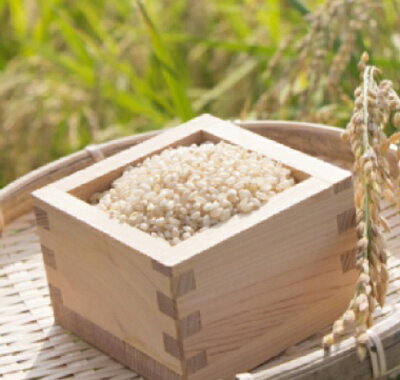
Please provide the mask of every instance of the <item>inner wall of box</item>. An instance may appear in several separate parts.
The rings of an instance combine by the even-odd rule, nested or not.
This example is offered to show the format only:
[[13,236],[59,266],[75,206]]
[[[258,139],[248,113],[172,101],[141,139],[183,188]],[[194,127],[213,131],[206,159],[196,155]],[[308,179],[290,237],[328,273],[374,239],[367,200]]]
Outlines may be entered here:
[[166,149],[181,146],[187,146],[204,142],[203,133],[201,130],[191,135],[167,145],[160,149],[154,151],[135,160],[127,162],[121,162],[121,166],[116,169],[111,171],[104,175],[100,176],[93,180],[83,184],[69,191],[70,194],[86,202],[88,201],[91,195],[97,192],[103,192],[111,188],[111,184],[122,175],[125,169],[129,166],[134,166],[139,164],[147,158],[161,152]]
[[[199,131],[191,135],[167,145],[160,149],[154,151],[133,161],[121,163],[121,166],[116,169],[111,171],[106,174],[86,183],[83,184],[69,191],[70,194],[86,202],[88,202],[91,195],[97,192],[103,192],[111,188],[112,183],[123,174],[124,170],[129,166],[134,166],[139,164],[147,158],[161,152],[166,149],[182,146],[188,146],[194,144],[200,144],[209,141],[215,143],[222,141],[233,144],[228,140],[222,139],[204,131]],[[310,177],[308,174],[293,168],[285,165],[291,171],[296,183],[299,183]]]
[[[310,176],[310,175],[306,173],[287,165],[282,165],[287,168],[291,171],[291,172],[296,183],[296,184],[301,182],[311,177]],[[233,143],[228,140],[222,139],[211,134],[205,131],[202,132],[203,142],[208,141],[210,141],[214,143],[217,143],[221,141],[232,144]],[[267,154],[266,157],[268,157]]]

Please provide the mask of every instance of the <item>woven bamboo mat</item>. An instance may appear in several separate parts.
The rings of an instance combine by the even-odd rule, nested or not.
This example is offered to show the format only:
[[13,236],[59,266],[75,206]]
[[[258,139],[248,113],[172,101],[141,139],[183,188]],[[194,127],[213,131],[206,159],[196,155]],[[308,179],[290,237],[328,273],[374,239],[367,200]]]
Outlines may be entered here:
[[[59,379],[82,379],[89,380],[114,379],[143,379],[105,355],[54,324],[43,263],[38,238],[36,234],[33,214],[27,214],[7,226],[0,241],[0,380]],[[388,294],[387,305],[376,313],[376,319],[381,320],[387,316],[395,309],[400,309],[400,218],[391,208],[386,208],[385,213],[392,227],[392,231],[388,234],[389,247],[393,255],[389,260],[391,277]],[[273,367],[319,349],[322,332],[287,350],[276,358],[268,362],[254,372]]]

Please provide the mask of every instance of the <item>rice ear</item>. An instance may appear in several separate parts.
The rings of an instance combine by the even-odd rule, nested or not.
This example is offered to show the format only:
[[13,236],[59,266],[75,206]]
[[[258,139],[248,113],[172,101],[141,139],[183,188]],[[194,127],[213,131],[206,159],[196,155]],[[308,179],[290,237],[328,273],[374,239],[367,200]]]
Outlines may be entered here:
[[[377,304],[384,306],[389,279],[389,274],[387,266],[387,251],[383,231],[390,231],[390,224],[381,214],[380,204],[383,198],[390,204],[394,204],[396,199],[400,199],[400,181],[395,187],[390,177],[386,155],[387,148],[392,143],[400,143],[400,133],[396,133],[391,138],[387,138],[384,132],[385,125],[382,121],[389,122],[392,111],[400,109],[400,98],[394,90],[391,81],[377,82],[375,76],[378,71],[376,67],[368,65],[368,53],[363,53],[359,65],[362,81],[361,85],[355,92],[355,97],[353,115],[348,125],[345,133],[351,146],[355,157],[354,176],[355,201],[358,242],[357,267],[360,273],[355,292],[346,312],[333,326],[333,331],[350,315],[355,315],[356,324],[352,332],[357,338],[357,350],[360,360],[365,359],[367,336],[365,331],[373,325],[373,313]],[[400,157],[399,151],[397,157]]]

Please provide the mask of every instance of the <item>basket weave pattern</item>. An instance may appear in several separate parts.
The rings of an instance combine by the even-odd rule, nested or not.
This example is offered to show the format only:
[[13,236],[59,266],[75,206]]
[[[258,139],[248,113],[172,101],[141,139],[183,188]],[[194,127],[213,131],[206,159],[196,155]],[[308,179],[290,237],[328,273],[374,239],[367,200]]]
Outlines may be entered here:
[[[7,224],[0,239],[0,380],[58,379],[63,378],[93,380],[108,379],[141,379],[139,376],[58,326],[54,324],[41,250],[32,213],[28,213]],[[384,214],[393,229],[387,234],[388,246],[393,256],[389,259],[390,281],[386,305],[383,309],[376,311],[375,320],[377,324],[390,318],[392,314],[400,311],[400,217],[396,211],[384,204]],[[320,340],[324,330],[308,339],[288,349],[282,354],[252,372],[260,379],[276,379],[281,367],[315,353],[315,357],[320,359]],[[334,161],[331,156],[329,161]]]

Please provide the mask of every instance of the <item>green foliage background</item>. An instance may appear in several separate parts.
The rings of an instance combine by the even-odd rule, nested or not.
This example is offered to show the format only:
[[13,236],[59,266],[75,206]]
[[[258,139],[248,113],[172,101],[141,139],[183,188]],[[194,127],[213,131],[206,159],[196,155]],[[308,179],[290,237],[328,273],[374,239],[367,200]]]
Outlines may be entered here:
[[[286,75],[299,52],[291,45],[285,50],[272,74],[266,75],[269,63],[282,41],[289,35],[294,35],[294,42],[302,38],[310,28],[307,16],[325,1],[309,0],[226,0],[217,1],[179,0],[146,1],[144,5],[134,0],[0,0],[0,186],[44,163],[79,149],[92,142],[104,141],[117,137],[170,126],[204,112],[209,112],[224,118],[254,118],[261,117],[318,121],[339,126],[344,126],[351,112],[351,96],[357,82],[357,60],[364,48],[369,50],[374,62],[384,69],[385,75],[395,81],[396,88],[400,77],[399,57],[400,23],[399,0],[382,0],[382,10],[372,16],[377,18],[364,21],[374,28],[373,36],[358,34],[351,59],[340,79],[341,93],[335,98],[317,97],[306,113],[296,96],[275,107],[260,110],[259,99],[266,94],[279,97],[294,79],[297,92],[305,91],[309,85],[301,67],[294,77]],[[338,41],[327,56],[321,74],[326,74],[340,45]],[[327,83],[322,81],[319,86],[323,90]]]

